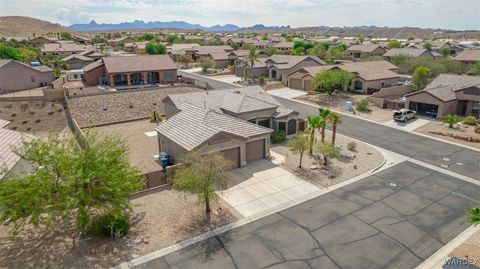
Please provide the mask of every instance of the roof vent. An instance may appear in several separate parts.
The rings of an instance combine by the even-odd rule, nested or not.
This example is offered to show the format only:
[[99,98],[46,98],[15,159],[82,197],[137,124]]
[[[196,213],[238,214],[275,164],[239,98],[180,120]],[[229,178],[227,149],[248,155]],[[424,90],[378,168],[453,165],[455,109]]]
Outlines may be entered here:
[[106,107],[107,106],[103,107],[102,108],[103,111],[107,111],[109,109]]

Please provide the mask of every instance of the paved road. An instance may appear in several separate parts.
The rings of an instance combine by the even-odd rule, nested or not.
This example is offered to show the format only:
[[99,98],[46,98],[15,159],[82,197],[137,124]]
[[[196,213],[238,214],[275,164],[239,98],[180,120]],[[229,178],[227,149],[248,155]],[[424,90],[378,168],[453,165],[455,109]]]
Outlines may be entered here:
[[457,179],[409,162],[404,162],[354,183],[277,213],[138,266],[133,268],[224,268],[349,268],[414,268],[466,228],[465,209],[480,204],[479,198],[480,186]]
[[[447,170],[475,179],[480,179],[480,152],[432,139],[367,121],[349,116],[343,116],[343,122],[338,128],[338,132],[342,134],[383,148],[435,166],[448,165]],[[287,107],[298,111],[302,117],[318,114],[318,108],[294,101],[278,97],[275,97],[280,103]],[[450,159],[445,162],[444,158]],[[457,162],[461,165],[456,164]]]
[[183,76],[207,83],[214,89],[230,89],[238,87],[229,83],[224,82],[216,80],[206,77],[193,73],[188,72],[180,70],[177,70],[178,74]]

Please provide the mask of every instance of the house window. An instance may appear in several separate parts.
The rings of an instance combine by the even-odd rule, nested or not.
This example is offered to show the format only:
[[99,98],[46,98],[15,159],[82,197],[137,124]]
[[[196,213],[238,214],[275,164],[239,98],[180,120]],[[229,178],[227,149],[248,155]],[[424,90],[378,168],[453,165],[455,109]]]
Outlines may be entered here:
[[265,127],[270,128],[270,120],[268,119],[263,119],[265,120],[260,120],[258,121],[258,125]]
[[31,82],[35,82],[35,76],[31,76]]
[[285,132],[287,131],[286,128],[286,122],[278,122],[278,130],[281,130]]
[[164,80],[167,81],[173,81],[173,73],[171,72],[164,72]]

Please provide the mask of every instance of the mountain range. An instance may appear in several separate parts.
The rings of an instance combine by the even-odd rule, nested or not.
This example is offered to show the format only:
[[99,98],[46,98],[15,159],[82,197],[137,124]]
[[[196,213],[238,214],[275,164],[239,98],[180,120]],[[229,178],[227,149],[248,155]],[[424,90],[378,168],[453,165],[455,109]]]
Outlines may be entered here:
[[249,27],[241,27],[232,24],[216,25],[209,27],[203,26],[199,24],[193,24],[183,21],[176,21],[160,22],[162,21],[145,22],[141,20],[136,20],[132,22],[125,22],[114,24],[105,24],[107,23],[98,24],[93,20],[87,24],[74,24],[67,27],[70,29],[76,31],[90,32],[95,31],[108,31],[123,30],[127,29],[131,30],[140,29],[172,29],[195,30],[200,30],[212,32],[230,32],[246,30],[277,30],[290,29],[290,26],[266,26],[259,24]]

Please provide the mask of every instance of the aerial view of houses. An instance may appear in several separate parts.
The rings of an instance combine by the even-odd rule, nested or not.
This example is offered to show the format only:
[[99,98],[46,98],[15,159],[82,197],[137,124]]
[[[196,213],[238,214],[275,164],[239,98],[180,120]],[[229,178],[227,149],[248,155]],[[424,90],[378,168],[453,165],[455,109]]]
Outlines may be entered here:
[[19,1],[0,0],[0,221],[0,268],[133,268],[137,269],[204,268],[437,269],[480,268],[480,22],[480,3],[476,0],[457,1],[435,0],[425,2],[352,0],[332,1],[189,0],[167,1]]

